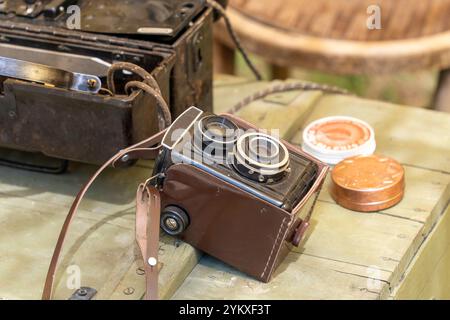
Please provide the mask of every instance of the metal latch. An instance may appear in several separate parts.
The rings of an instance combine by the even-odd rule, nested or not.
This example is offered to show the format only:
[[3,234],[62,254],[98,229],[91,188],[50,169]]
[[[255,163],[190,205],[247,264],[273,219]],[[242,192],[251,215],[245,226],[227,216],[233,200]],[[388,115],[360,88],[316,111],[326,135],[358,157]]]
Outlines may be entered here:
[[101,88],[101,81],[97,76],[71,72],[49,66],[11,58],[0,57],[0,76],[44,84],[47,85],[69,90],[93,93],[97,93]]
[[199,30],[192,38],[189,43],[187,47],[188,53],[187,51],[188,61],[187,65],[189,77],[193,79],[197,73],[198,73],[202,66],[204,57],[206,57],[205,46],[205,36],[203,30]]

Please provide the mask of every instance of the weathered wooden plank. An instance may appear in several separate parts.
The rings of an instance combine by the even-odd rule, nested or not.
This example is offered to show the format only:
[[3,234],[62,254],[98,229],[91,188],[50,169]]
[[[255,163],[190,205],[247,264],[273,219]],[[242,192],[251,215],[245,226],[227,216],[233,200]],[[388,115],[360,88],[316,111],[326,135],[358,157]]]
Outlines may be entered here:
[[397,299],[450,299],[450,208],[449,206],[442,218],[437,224],[432,232],[423,244],[415,257],[411,262],[405,274],[404,279],[392,292],[392,296]]
[[364,266],[376,266],[383,270],[393,272],[404,255],[422,229],[423,224],[413,221],[375,213],[360,213],[347,210],[333,203],[319,202],[313,214],[312,227],[304,247],[298,251],[307,254]]
[[[160,299],[169,299],[183,282],[190,272],[197,264],[201,256],[201,253],[188,245],[167,235],[162,234],[160,242],[159,255],[160,262],[159,289],[158,294]],[[145,275],[143,271],[143,261],[137,246],[131,246],[129,252],[123,255],[116,269],[105,283],[95,298],[96,299],[129,300],[137,300],[142,299],[145,294],[146,289],[145,284]]]
[[[48,211],[44,212],[19,206],[10,206],[2,202],[1,214],[2,218],[1,226],[0,247],[1,256],[0,263],[0,296],[7,299],[39,299],[42,290],[46,271],[63,216],[58,213]],[[57,282],[58,287],[55,297],[65,299],[75,290],[67,289],[66,284],[67,276],[64,272],[66,266],[73,265],[79,267],[82,284],[98,288],[106,279],[113,266],[119,262],[123,254],[133,241],[133,230],[111,223],[106,223],[101,216],[97,218],[84,219],[82,216],[75,220],[68,239],[65,253],[58,273]],[[132,210],[121,212],[114,212],[107,220],[121,219],[123,215],[132,214]]]
[[[87,180],[90,175],[94,173],[97,167],[84,165],[73,163],[68,172],[62,175],[51,175],[35,173],[21,170],[15,170],[4,167],[0,167],[0,193],[5,197],[13,197],[24,198],[30,201],[34,201],[38,205],[52,204],[61,206],[60,211],[62,215],[66,215],[68,207],[76,194],[82,186]],[[97,212],[108,213],[110,208],[120,208],[127,207],[132,203],[135,193],[136,186],[152,173],[149,170],[138,167],[132,167],[127,169],[108,169],[98,180],[93,186],[86,199],[82,204],[82,208]]]
[[450,251],[447,251],[438,264],[436,268],[433,272],[436,276],[431,279],[430,280],[422,291],[416,299],[429,299],[436,300],[434,299],[445,300],[450,300]]
[[247,96],[253,93],[263,89],[267,87],[268,83],[266,82],[245,82],[234,85],[228,83],[214,88],[214,112],[217,114],[223,113],[228,111],[237,103]]
[[[432,225],[436,220],[443,210],[447,200],[450,196],[450,191],[448,187],[450,183],[450,175],[443,173],[409,166],[405,166],[405,192],[403,200],[398,204],[391,208],[383,210],[381,214],[386,214],[398,217],[423,223],[426,231],[430,230]],[[319,199],[326,202],[335,203],[328,192],[321,192]],[[323,190],[329,191],[330,180],[330,176],[328,176],[323,188]]]
[[[77,164],[72,164],[68,173],[63,175],[48,175],[0,167],[0,262],[0,297],[7,299],[39,299],[42,291],[45,275],[60,228],[76,193],[97,167]],[[81,272],[81,284],[98,289],[98,298],[108,298],[113,294],[123,276],[139,256],[134,238],[134,198],[137,185],[151,174],[150,168],[135,166],[127,169],[109,169],[99,179],[88,194],[70,230],[56,280],[55,298],[64,299],[70,296],[74,290],[67,288],[67,281],[70,275],[66,273],[67,267],[77,265]],[[192,269],[199,257],[193,248],[183,243],[177,245],[165,238],[161,238],[161,247],[167,254],[161,256],[162,264],[168,266],[161,271],[160,284],[163,292],[173,292],[178,285]],[[173,274],[179,274],[179,277],[173,279]]]
[[[159,254],[162,262],[161,271],[159,279],[159,299],[169,299],[183,282],[190,272],[197,264],[200,258],[201,253],[190,246],[174,239],[168,236],[163,236],[161,242]],[[144,275],[142,271],[143,262],[139,254],[140,253],[136,253],[134,262],[127,271],[123,273],[123,278],[108,298],[116,300],[132,300],[141,299],[145,292],[145,288]]]
[[280,268],[272,281],[266,284],[255,280],[223,264],[217,260],[207,256],[204,257],[175,294],[172,299],[222,299],[226,300],[237,299],[353,299],[376,299],[385,284],[386,273],[365,267],[302,254],[290,253]]
[[239,84],[240,84],[254,83],[258,81],[245,78],[237,77],[233,75],[219,74],[214,74],[214,91],[218,91],[216,90],[221,87],[231,86]]
[[314,104],[320,97],[322,93],[315,91],[299,93],[299,92],[293,93],[297,96],[292,101],[288,99],[287,103],[281,99],[275,100],[274,96],[269,97],[263,101],[258,101],[249,105],[241,110],[237,115],[263,129],[270,130],[270,134],[289,140],[299,129],[299,128],[310,112],[310,106]]

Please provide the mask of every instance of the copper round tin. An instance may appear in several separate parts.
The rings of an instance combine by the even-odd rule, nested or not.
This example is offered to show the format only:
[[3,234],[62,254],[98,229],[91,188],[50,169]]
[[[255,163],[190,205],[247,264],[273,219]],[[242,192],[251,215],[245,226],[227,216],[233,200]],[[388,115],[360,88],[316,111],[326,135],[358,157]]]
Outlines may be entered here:
[[340,205],[351,210],[366,212],[379,211],[390,207],[398,203],[403,198],[405,185],[404,176],[404,170],[400,163],[390,158],[376,155],[365,155],[348,158],[342,161],[335,166],[331,175],[332,179],[330,193],[334,200]]

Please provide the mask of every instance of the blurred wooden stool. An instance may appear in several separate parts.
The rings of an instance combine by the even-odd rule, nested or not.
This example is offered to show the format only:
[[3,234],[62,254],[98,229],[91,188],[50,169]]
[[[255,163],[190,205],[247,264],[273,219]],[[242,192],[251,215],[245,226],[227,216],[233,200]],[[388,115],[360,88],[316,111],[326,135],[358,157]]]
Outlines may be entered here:
[[[263,58],[272,65],[272,77],[277,78],[287,78],[289,68],[297,66],[337,74],[377,74],[433,68],[441,70],[438,88],[435,97],[435,109],[450,111],[450,0],[376,0],[381,12],[381,29],[369,29],[367,23],[376,21],[377,8],[372,6],[375,2],[371,0],[286,0],[282,1],[264,0],[229,0],[228,14],[245,48]],[[216,72],[234,73],[234,47],[222,21],[216,27],[215,38]]]

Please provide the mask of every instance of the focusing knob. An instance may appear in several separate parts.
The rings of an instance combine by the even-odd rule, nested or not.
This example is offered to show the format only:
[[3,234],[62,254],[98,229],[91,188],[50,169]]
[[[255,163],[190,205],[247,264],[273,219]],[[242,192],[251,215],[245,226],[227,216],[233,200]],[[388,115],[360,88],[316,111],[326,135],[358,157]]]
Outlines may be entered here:
[[163,231],[170,235],[175,236],[180,234],[185,231],[189,224],[189,217],[186,212],[182,209],[178,207],[174,206],[167,206],[163,211],[161,217],[161,222],[160,224]]

